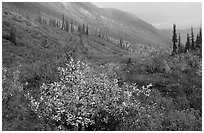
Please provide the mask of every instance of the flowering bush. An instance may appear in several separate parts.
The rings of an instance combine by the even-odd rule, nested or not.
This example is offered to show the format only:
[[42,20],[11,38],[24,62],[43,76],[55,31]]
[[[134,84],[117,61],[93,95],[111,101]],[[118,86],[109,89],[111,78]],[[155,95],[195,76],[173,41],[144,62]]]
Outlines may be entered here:
[[41,97],[37,99],[34,98],[28,94],[27,96],[31,101],[32,105],[32,109],[37,113],[39,117],[44,118],[50,118],[55,121],[56,125],[59,130],[63,130],[67,128],[73,130],[82,130],[87,128],[94,127],[93,131],[94,130],[110,130],[112,129],[104,126],[109,124],[111,126],[123,120],[124,118],[124,114],[127,113],[126,108],[134,108],[140,104],[139,100],[135,100],[140,96],[144,98],[149,96],[150,90],[145,87],[139,90],[136,84],[129,85],[125,84],[122,88],[118,86],[118,80],[113,78],[108,77],[106,73],[99,73],[94,70],[89,64],[78,61],[75,61],[71,58],[70,62],[66,64],[66,68],[58,67],[60,77],[60,81],[49,84],[44,84],[40,87],[41,93]]

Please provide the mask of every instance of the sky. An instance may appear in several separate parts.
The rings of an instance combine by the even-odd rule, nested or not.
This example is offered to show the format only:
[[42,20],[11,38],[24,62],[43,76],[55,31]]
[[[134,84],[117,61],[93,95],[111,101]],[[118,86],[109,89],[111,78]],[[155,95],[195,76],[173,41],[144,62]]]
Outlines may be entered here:
[[94,4],[99,7],[103,8],[113,8],[121,10],[127,12],[131,13],[151,24],[157,28],[160,29],[170,29],[172,28],[172,24],[175,23],[176,24],[178,29],[182,29],[192,27],[190,26],[196,27],[200,27],[200,26],[202,22],[202,6],[201,2],[91,2]]

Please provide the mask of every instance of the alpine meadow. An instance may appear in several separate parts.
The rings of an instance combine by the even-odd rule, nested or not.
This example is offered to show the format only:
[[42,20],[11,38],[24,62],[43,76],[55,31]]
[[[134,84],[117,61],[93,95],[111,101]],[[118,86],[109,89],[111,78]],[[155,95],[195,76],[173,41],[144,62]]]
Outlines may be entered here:
[[[100,7],[93,3],[85,2],[2,2],[2,130],[5,131],[202,131],[202,22],[200,21],[200,25],[190,25],[184,29],[180,28],[181,24],[174,21],[169,29],[160,29],[132,13],[114,8]],[[154,17],[158,19],[159,15]]]

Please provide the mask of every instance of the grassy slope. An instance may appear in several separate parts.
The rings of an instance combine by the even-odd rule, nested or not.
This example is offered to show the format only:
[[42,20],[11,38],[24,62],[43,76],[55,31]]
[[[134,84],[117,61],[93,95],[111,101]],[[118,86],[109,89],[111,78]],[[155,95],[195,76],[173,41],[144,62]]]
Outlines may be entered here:
[[[67,47],[67,51],[65,50],[64,52],[68,52],[73,49],[73,47],[79,43],[79,38],[77,33],[68,33],[62,30],[53,28],[49,26],[41,24],[38,24],[34,23],[18,14],[13,12],[11,13],[3,13],[3,46],[4,53],[13,52],[13,54],[17,56],[21,56],[24,60],[26,57],[26,55],[21,55],[19,54],[24,54],[31,50],[36,52],[35,48],[36,49],[44,51],[54,51],[57,49],[61,49]],[[119,56],[128,54],[128,52],[117,47],[113,44],[101,39],[88,36],[83,36],[83,44],[87,51],[87,54],[90,55],[99,57],[102,56],[106,57],[107,56]],[[9,40],[5,39],[6,34],[9,34],[11,27],[15,27],[17,36],[16,37],[17,45],[10,44]],[[25,51],[23,52],[17,51],[19,50],[17,49]],[[6,58],[4,54],[3,58],[4,60]],[[16,50],[11,51],[12,48]],[[71,40],[70,42],[70,38],[72,38]]]
[[[53,61],[56,65],[66,60],[66,53],[74,49],[79,43],[79,37],[77,33],[68,33],[62,30],[50,27],[46,25],[34,23],[28,19],[25,18],[17,13],[11,12],[3,12],[3,65],[8,67],[20,62],[26,65],[32,65],[36,66],[41,62],[45,62],[49,60]],[[134,71],[132,71],[125,76],[123,75],[127,81],[136,82],[140,84],[147,84],[149,83],[162,84],[178,82],[173,77],[164,75],[160,73],[152,74],[146,73],[146,66],[152,62],[152,60],[147,58],[149,58],[149,54],[146,55],[141,53],[130,53],[117,47],[113,44],[103,39],[89,36],[83,36],[83,44],[84,48],[82,53],[74,53],[76,54],[80,54],[92,62],[102,64],[110,62],[121,63],[126,63],[130,56],[135,65],[133,65]],[[5,39],[6,34],[9,34],[11,27],[15,27],[17,31],[16,33],[17,35],[16,39],[17,45],[12,44],[9,40]],[[184,83],[186,81],[181,79]],[[140,59],[146,59],[144,61]],[[185,74],[184,77],[188,77]]]
[[[102,32],[104,31],[109,32],[118,39],[118,35],[123,37],[127,35],[127,40],[128,40],[133,43],[133,47],[137,47],[141,46],[138,44],[147,45],[153,45],[150,47],[160,47],[164,45],[164,46],[169,48],[170,42],[166,37],[162,36],[157,29],[139,19],[132,19],[136,17],[129,14],[125,13],[119,11],[113,12],[93,6],[92,4],[80,3],[79,2],[75,3],[74,2],[72,3],[67,3],[68,8],[65,11],[65,8],[62,3],[39,3],[5,3],[3,4],[4,8],[10,8],[11,10],[20,11],[25,10],[24,14],[28,13],[28,14],[33,16],[38,15],[41,13],[42,16],[46,16],[48,18],[55,18],[60,21],[63,13],[64,15],[65,13],[65,18],[68,18],[69,22],[71,18],[73,20],[78,24],[84,22],[90,25],[91,25],[90,29],[94,30],[99,27],[101,27]],[[82,13],[79,9],[84,9],[90,12],[93,12],[92,17],[86,15]],[[99,16],[104,16],[108,18],[109,21],[105,21]],[[120,24],[126,25],[130,28],[125,28],[120,26]],[[128,17],[121,19],[121,14],[122,14]],[[96,20],[91,18],[93,17],[97,18]],[[113,18],[114,22],[111,21]],[[102,25],[106,25],[105,27]],[[134,27],[132,28],[129,27]]]
[[[33,78],[37,75],[41,76],[44,72],[43,76],[48,77],[52,75],[51,77],[55,77],[52,71],[56,72],[56,67],[65,62],[67,58],[66,54],[73,50],[80,45],[80,41],[78,33],[69,33],[63,30],[57,29],[44,24],[35,23],[29,19],[22,15],[15,12],[11,12],[5,9],[3,11],[2,43],[3,41],[2,49],[3,65],[4,67],[13,68],[21,64],[23,70],[22,75],[22,79],[28,79]],[[131,55],[125,50],[123,50],[113,44],[102,39],[83,35],[83,48],[79,48],[80,50],[73,53],[78,56],[79,55],[88,60],[97,64],[103,64],[109,62],[117,62],[123,60],[127,60],[127,56]],[[16,29],[15,35],[16,41],[12,42],[10,38],[12,29]]]

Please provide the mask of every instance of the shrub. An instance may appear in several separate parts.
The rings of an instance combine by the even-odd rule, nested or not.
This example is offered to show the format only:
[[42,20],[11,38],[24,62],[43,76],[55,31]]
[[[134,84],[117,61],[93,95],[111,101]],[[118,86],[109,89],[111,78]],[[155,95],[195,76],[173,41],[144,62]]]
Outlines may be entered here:
[[36,126],[37,128],[39,122],[36,118],[36,116],[34,112],[29,108],[30,102],[26,99],[25,95],[25,91],[23,90],[23,86],[19,81],[19,73],[20,75],[19,67],[15,68],[15,71],[11,70],[7,68],[3,67],[2,70],[2,78],[3,76],[2,83],[2,130],[34,130]]
[[[98,73],[89,65],[85,63],[79,61],[75,61],[71,58],[70,62],[66,64],[67,68],[58,68],[60,77],[60,81],[49,84],[44,84],[40,87],[41,93],[40,97],[36,99],[31,96],[27,96],[31,101],[32,109],[37,113],[40,118],[48,118],[55,123],[55,126],[60,130],[68,129],[69,130],[114,130],[118,123],[122,122],[127,108],[131,107],[132,108],[140,104],[138,100],[134,100],[134,96],[138,97],[137,94],[139,95],[144,98],[149,92],[148,88],[143,88],[143,91],[140,91],[135,84],[130,86],[126,84],[121,88],[117,85],[118,80],[113,78],[109,78],[106,73]],[[142,94],[145,89],[148,91],[142,96]]]
[[125,116],[125,118],[123,122],[118,126],[119,130],[128,131],[126,130],[133,131],[170,131],[187,130],[189,131],[202,130],[202,121],[200,113],[200,111],[190,108],[182,110],[179,110],[175,109],[175,104],[172,98],[166,98],[162,97],[160,93],[158,91],[154,90],[153,90],[147,98],[145,103],[140,105],[135,108],[130,108]]

